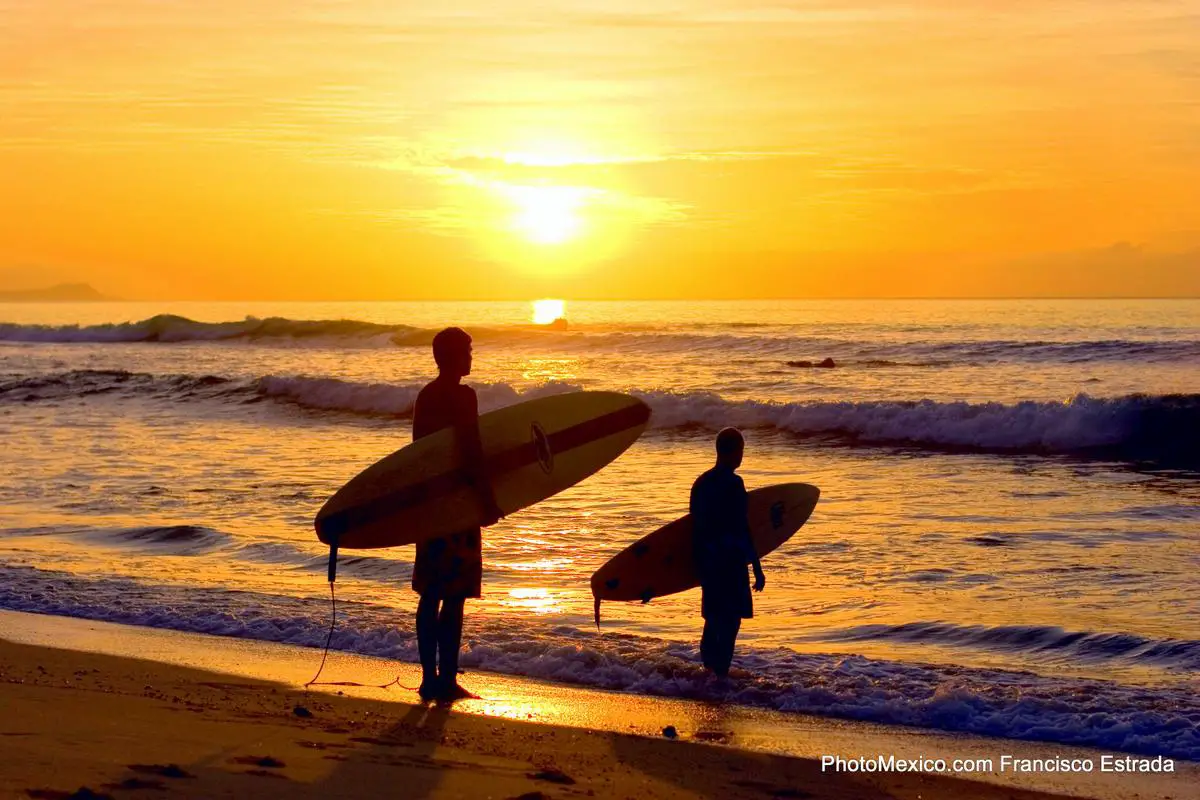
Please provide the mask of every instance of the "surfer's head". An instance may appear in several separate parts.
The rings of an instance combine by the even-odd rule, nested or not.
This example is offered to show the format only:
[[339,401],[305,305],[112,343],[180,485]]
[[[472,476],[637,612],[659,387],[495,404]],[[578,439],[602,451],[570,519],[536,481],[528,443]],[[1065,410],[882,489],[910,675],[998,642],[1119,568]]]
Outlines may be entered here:
[[736,470],[742,463],[745,442],[742,434],[738,429],[731,427],[723,428],[718,434],[715,443],[717,455],[717,464]]
[[439,332],[434,338],[432,344],[434,358],[440,372],[444,375],[460,378],[470,374],[472,365],[472,339],[463,329],[455,327],[449,327]]

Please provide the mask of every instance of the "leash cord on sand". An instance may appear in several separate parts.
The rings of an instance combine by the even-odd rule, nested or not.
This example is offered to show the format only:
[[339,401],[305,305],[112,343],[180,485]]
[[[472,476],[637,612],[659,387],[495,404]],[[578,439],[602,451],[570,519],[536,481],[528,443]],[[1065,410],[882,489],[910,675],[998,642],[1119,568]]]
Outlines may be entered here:
[[311,686],[350,686],[364,688],[372,688],[387,689],[394,685],[398,686],[409,691],[417,691],[417,687],[410,687],[401,683],[398,675],[393,681],[382,685],[367,685],[351,681],[327,682],[319,682],[318,680],[324,669],[328,656],[332,639],[336,625],[336,600],[334,583],[331,579],[329,583],[331,602],[331,619],[330,626],[327,636],[320,665],[314,677],[304,685],[306,693]]
[[331,618],[330,627],[328,632],[320,665],[317,672],[311,680],[303,686],[306,690],[313,685],[325,685],[317,683],[326,663],[332,638],[336,624],[336,600],[334,583],[331,579],[329,583],[331,602]]

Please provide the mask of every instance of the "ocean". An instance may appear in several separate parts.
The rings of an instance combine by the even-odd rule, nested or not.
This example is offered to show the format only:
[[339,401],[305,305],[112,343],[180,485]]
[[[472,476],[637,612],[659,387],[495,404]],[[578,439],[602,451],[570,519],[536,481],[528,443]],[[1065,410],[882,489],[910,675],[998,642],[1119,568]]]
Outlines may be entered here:
[[[462,325],[475,339],[475,385],[483,410],[577,388],[629,391],[651,404],[651,428],[631,450],[593,478],[485,531],[484,597],[469,604],[463,666],[629,692],[703,699],[854,719],[1200,759],[1200,301],[904,301],[568,302],[566,331],[532,324],[530,303],[128,303],[0,305],[0,607],[320,647],[331,622],[325,548],[316,541],[311,520],[324,500],[359,470],[410,441],[412,400],[434,371],[429,343],[441,326]],[[743,428],[748,442],[742,474],[749,488],[787,481],[814,483],[823,496],[809,524],[763,563],[768,583],[739,639],[733,686],[708,681],[699,665],[699,592],[637,604],[605,604],[601,630],[593,625],[589,575],[626,544],[685,512],[691,481],[711,464],[713,434],[727,424]],[[410,548],[342,553],[334,649],[415,662]]]

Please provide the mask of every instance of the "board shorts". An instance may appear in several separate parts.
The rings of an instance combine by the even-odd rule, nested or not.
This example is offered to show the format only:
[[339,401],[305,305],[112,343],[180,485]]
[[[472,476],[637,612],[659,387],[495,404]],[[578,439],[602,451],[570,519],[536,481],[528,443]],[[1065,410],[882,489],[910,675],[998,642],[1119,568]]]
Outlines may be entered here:
[[702,617],[707,620],[714,620],[735,618],[748,619],[753,617],[753,601],[748,571],[748,567],[734,560],[706,570],[701,584],[702,590]]
[[481,529],[476,528],[418,544],[411,582],[413,590],[422,595],[432,593],[443,598],[480,598],[482,591],[482,564]]

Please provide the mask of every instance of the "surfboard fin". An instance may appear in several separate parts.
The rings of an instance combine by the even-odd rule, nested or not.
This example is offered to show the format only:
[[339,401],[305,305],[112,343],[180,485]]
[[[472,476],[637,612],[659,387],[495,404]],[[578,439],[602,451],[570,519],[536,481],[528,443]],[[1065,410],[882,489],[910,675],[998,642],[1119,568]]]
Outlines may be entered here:
[[337,565],[338,543],[339,540],[337,536],[334,536],[330,544],[330,552],[328,566],[328,581],[331,585],[335,582]]
[[595,623],[598,630],[600,629],[600,616],[601,598],[596,597],[594,601],[594,613]]

